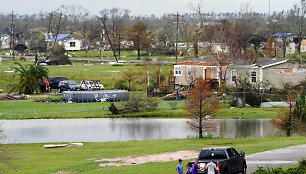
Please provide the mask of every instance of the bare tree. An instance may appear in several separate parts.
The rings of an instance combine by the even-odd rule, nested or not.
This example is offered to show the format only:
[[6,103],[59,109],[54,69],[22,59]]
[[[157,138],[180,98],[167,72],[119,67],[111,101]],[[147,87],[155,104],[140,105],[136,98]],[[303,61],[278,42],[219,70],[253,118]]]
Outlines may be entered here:
[[190,128],[193,130],[197,131],[198,133],[199,138],[203,138],[203,131],[205,130],[205,126],[204,124],[207,119],[206,115],[207,116],[211,116],[210,117],[215,115],[221,107],[220,103],[219,102],[214,93],[212,93],[211,88],[212,88],[210,83],[205,83],[203,79],[199,78],[196,85],[190,92],[188,95],[189,100],[185,102],[184,109],[188,112],[190,117],[191,117],[191,120],[187,122]]
[[293,24],[293,30],[294,34],[298,37],[299,42],[298,43],[298,54],[302,53],[301,52],[301,43],[305,36],[306,26],[306,20],[305,16],[306,12],[306,8],[305,5],[301,4],[297,4],[293,6],[293,7],[289,12],[289,17]]

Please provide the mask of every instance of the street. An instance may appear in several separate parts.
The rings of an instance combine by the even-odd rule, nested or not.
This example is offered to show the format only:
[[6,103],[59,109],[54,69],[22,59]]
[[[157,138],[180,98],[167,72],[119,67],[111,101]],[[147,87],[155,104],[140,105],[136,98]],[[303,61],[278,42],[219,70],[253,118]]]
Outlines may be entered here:
[[269,168],[273,168],[286,166],[298,163],[298,161],[303,160],[301,159],[306,159],[306,144],[302,145],[294,146],[284,148],[267,151],[253,154],[251,155],[247,155],[246,158],[248,168],[247,169],[247,174],[250,174],[258,169],[258,167],[262,167],[267,168],[267,165]]

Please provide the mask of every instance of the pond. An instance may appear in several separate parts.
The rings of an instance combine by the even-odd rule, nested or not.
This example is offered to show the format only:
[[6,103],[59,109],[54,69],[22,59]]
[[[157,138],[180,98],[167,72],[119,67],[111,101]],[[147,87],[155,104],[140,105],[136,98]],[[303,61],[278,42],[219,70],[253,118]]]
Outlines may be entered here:
[[[107,118],[99,118],[95,119],[43,119],[21,120],[1,120],[2,126],[4,129],[7,138],[5,143],[35,143],[58,142],[97,142],[120,141],[138,140],[159,139],[171,139],[176,138],[180,139],[188,137],[194,137],[198,134],[191,130],[186,123],[188,119],[165,119],[143,118],[119,118],[115,119]],[[208,130],[205,134],[210,134],[216,137],[225,138],[235,138],[258,137],[273,136],[279,131],[271,124],[269,120],[263,119],[246,120],[244,119],[227,119],[225,120],[213,120],[208,124],[215,129]]]

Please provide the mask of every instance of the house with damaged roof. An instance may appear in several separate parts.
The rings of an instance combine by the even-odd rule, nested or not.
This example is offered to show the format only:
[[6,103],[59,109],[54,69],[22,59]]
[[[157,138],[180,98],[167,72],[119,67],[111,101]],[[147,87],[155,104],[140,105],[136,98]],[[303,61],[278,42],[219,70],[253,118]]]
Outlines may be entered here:
[[60,34],[56,36],[56,41],[57,41],[59,45],[63,45],[65,49],[65,50],[70,51],[78,51],[82,49],[82,40],[78,38],[71,34]]
[[[243,79],[247,78],[251,84],[259,84],[262,82],[266,82],[268,81],[270,85],[268,87],[282,88],[285,83],[298,84],[306,79],[306,68],[301,68],[296,64],[290,63],[287,59],[283,58],[259,58],[255,63],[249,64],[246,59],[236,58],[231,58],[226,61],[222,66],[222,77],[226,84],[231,86],[235,85],[235,80],[238,78]],[[203,58],[192,59],[188,61],[177,63],[174,67],[175,84],[181,86],[189,85],[194,83],[198,78],[202,78],[219,84],[220,74],[220,67],[215,58],[211,57],[201,57]]]

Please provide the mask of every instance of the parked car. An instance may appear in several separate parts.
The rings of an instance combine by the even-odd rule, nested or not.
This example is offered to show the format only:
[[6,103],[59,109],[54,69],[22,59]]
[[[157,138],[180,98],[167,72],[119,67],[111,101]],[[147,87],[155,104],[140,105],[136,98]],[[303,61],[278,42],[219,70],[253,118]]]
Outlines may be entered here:
[[[201,149],[201,150],[198,157],[199,162],[199,166],[203,169],[197,173],[201,174],[205,174],[207,173],[207,169],[205,169],[206,166],[212,159],[214,162],[217,166],[216,174],[234,174],[239,173],[246,174],[247,164],[246,166],[245,154],[243,151],[239,154],[233,147],[212,147],[210,148],[205,148]],[[191,174],[192,172],[192,166],[194,162],[194,161],[187,163],[187,174]]]
[[60,93],[64,91],[76,91],[80,90],[80,86],[76,81],[68,80],[63,80],[65,81],[60,81],[59,86],[58,84],[59,91]]
[[50,77],[49,80],[50,88],[53,89],[59,89],[59,82],[61,81],[70,80],[64,77]]
[[103,90],[104,88],[104,87],[102,84],[101,85],[99,80],[92,80],[94,81],[86,80],[82,80],[80,84],[81,88],[81,90],[87,91],[87,90],[91,91],[89,90]]

